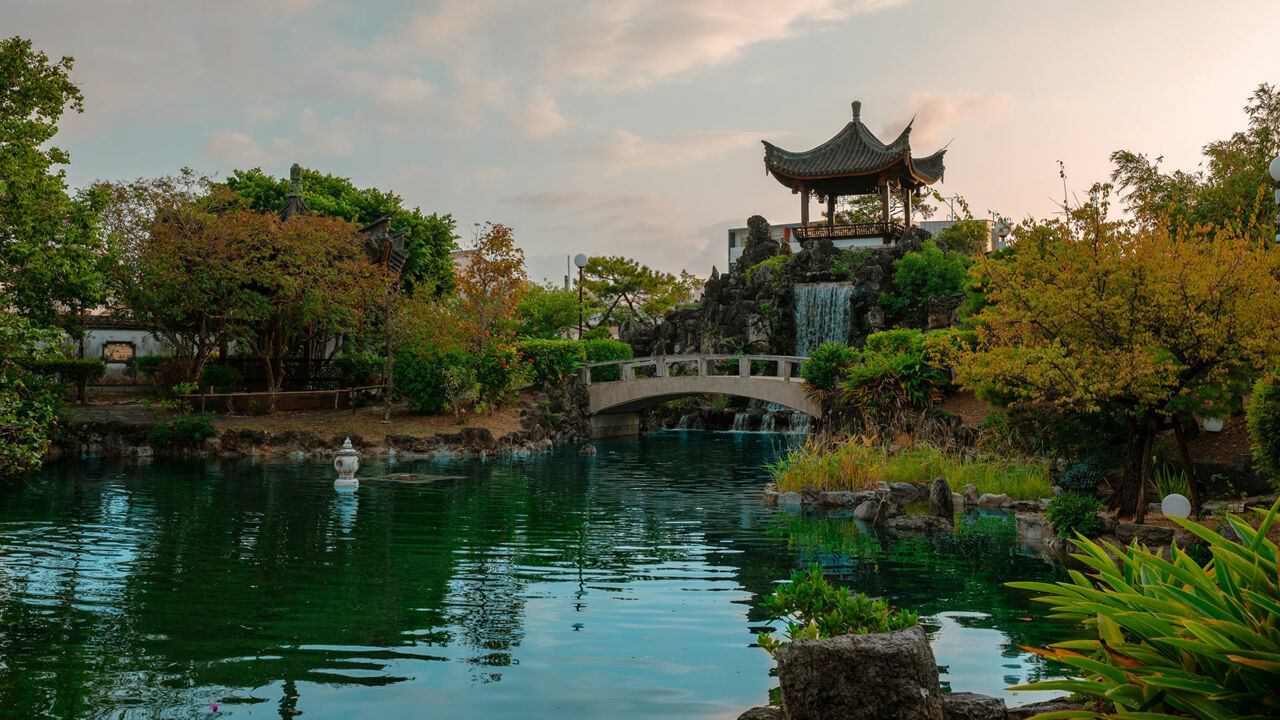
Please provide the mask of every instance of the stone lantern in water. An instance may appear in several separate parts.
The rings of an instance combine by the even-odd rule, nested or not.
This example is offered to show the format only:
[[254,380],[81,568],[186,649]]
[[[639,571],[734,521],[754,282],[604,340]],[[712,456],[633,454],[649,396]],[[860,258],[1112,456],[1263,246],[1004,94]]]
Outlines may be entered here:
[[342,447],[336,454],[333,467],[340,473],[334,483],[335,488],[357,488],[359,483],[355,477],[355,473],[359,467],[358,453],[353,447],[349,437],[346,438]]

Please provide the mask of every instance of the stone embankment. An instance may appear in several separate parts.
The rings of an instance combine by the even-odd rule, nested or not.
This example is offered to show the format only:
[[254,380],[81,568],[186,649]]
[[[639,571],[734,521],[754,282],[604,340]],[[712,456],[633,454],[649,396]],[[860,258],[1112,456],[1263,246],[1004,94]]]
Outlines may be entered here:
[[588,442],[592,436],[585,409],[585,390],[576,383],[545,390],[520,404],[520,429],[498,434],[485,427],[464,427],[455,433],[438,433],[422,436],[390,433],[376,437],[347,433],[330,436],[304,429],[218,428],[214,436],[161,448],[153,447],[150,439],[155,426],[170,419],[166,414],[146,408],[118,409],[74,419],[68,425],[67,439],[50,455],[85,457],[149,457],[157,454],[191,457],[238,457],[245,456],[286,457],[298,460],[331,457],[348,436],[355,448],[365,455],[392,455],[402,458],[483,458],[495,456],[549,453],[556,444]]

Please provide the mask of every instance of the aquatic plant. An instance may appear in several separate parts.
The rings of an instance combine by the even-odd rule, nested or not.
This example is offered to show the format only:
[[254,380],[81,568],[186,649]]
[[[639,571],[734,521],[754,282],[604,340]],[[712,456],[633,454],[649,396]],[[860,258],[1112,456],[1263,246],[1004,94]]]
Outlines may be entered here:
[[885,482],[929,483],[936,477],[944,477],[954,492],[962,492],[966,484],[974,484],[979,493],[1007,494],[1012,499],[1038,499],[1052,495],[1052,483],[1048,467],[1045,463],[1029,460],[1012,460],[981,458],[968,458],[930,446],[920,446],[888,458],[882,478]]
[[780,492],[798,492],[802,487],[811,486],[826,490],[855,492],[873,489],[883,473],[885,453],[864,439],[851,439],[829,443],[822,443],[810,437],[797,446],[788,449],[773,463],[765,466],[774,475]]

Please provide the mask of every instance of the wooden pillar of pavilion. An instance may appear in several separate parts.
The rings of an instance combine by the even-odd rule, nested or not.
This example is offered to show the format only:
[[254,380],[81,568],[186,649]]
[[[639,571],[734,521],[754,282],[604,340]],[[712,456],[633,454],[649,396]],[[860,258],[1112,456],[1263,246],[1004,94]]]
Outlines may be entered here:
[[911,228],[912,212],[912,189],[908,187],[903,189],[904,224],[904,230]]
[[882,209],[881,222],[887,228],[890,222],[890,196],[891,190],[888,181],[881,181],[879,186]]
[[835,216],[836,198],[835,194],[829,194],[827,198],[827,207],[828,225],[833,228],[836,224]]
[[806,229],[809,227],[809,193],[807,189],[804,185],[801,185],[799,191],[802,197],[801,212],[801,225]]

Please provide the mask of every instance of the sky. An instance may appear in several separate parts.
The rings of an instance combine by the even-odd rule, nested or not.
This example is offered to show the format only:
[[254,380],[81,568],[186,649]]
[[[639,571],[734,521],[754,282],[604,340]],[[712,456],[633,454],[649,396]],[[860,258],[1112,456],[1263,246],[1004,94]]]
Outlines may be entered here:
[[1273,0],[1182,1],[872,0],[450,0],[407,2],[312,0],[223,0],[204,2],[116,0],[0,0],[0,36],[26,36],[48,55],[75,57],[74,79],[85,95],[83,114],[65,116],[55,143],[71,153],[70,185],[171,174],[186,166],[222,178],[236,168],[258,167],[283,178],[292,162],[400,194],[410,206],[454,215],[464,247],[476,222],[493,221],[511,225],[535,279],[563,280],[567,254],[624,255],[666,271],[726,269],[726,231],[758,213],[775,223],[798,221],[799,199],[764,172],[761,139],[802,151],[827,140],[849,121],[851,100],[862,100],[862,121],[888,141],[913,117],[912,148],[921,156],[949,143],[942,194],[964,196],[975,216],[1050,217],[1063,200],[1058,161],[1065,163],[1067,193],[1079,196],[1110,173],[1108,155],[1119,148],[1161,157],[1169,168],[1195,169],[1203,145],[1246,126],[1242,107],[1258,83],[1280,83],[1280,4]]

